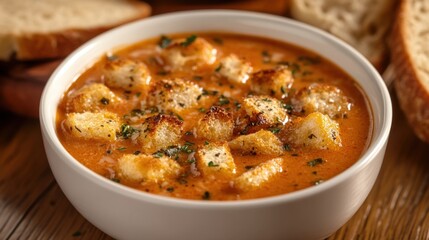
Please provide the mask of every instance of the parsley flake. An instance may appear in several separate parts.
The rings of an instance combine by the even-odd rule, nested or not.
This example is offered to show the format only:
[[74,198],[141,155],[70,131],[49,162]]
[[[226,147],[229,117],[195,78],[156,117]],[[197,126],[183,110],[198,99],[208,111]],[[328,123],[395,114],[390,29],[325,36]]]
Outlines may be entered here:
[[190,45],[196,40],[197,36],[196,35],[192,35],[188,37],[187,37],[184,42],[181,42],[180,45],[184,47],[186,47]]
[[325,161],[321,158],[317,158],[313,160],[307,162],[307,165],[311,167],[314,167],[318,165],[323,163]]

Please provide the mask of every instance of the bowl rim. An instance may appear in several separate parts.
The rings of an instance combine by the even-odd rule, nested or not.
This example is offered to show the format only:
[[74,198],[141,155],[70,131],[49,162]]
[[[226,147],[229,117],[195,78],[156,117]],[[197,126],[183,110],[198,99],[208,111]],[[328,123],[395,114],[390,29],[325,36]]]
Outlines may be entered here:
[[[52,74],[44,88],[40,102],[39,114],[42,133],[46,139],[43,144],[50,144],[57,153],[62,156],[61,160],[81,175],[94,183],[99,187],[105,188],[116,194],[141,201],[150,202],[154,204],[187,208],[244,208],[267,205],[273,205],[296,201],[324,192],[351,177],[375,159],[376,155],[381,151],[387,142],[392,122],[392,107],[389,92],[381,77],[369,61],[353,48],[343,41],[319,29],[295,20],[269,14],[238,10],[192,10],[161,14],[126,24],[103,33],[84,44],[68,56],[57,68]],[[379,136],[373,136],[366,150],[355,163],[337,175],[316,187],[311,187],[284,194],[260,198],[232,201],[218,201],[214,200],[208,201],[184,199],[144,192],[112,181],[101,176],[89,169],[68,153],[59,140],[56,131],[54,116],[50,115],[48,110],[50,90],[66,67],[77,61],[89,49],[101,39],[105,38],[115,32],[144,23],[153,22],[161,18],[187,18],[204,17],[208,15],[224,16],[240,18],[250,18],[257,20],[287,24],[297,28],[301,28],[315,36],[320,37],[345,50],[351,57],[360,62],[368,74],[372,76],[375,83],[382,95],[375,98],[381,98],[383,111],[381,115],[381,123]],[[373,103],[368,99],[371,109]],[[308,49],[315,52],[315,49]]]

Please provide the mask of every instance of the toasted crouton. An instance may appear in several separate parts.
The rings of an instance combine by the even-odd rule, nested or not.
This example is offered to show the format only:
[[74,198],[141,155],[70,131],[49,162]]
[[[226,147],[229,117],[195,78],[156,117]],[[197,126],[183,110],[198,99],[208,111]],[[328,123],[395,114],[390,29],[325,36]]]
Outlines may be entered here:
[[242,84],[246,83],[250,76],[249,74],[251,73],[253,69],[249,62],[246,62],[240,59],[234,54],[230,54],[230,55],[221,59],[220,64],[218,68],[218,71],[220,75],[226,78],[233,83],[242,83]]
[[156,106],[163,111],[169,111],[179,113],[183,110],[192,107],[196,105],[198,101],[197,98],[202,93],[202,89],[197,85],[191,82],[190,82],[178,78],[171,80],[163,80],[158,82],[151,87],[148,98],[148,104]]
[[83,112],[88,111],[93,112],[101,110],[110,105],[119,103],[121,100],[107,87],[103,84],[99,83],[91,83],[93,84],[86,85],[74,92],[70,95],[69,100],[67,104],[68,110],[71,112]]
[[135,91],[140,91],[145,89],[149,85],[151,78],[150,72],[146,65],[142,62],[137,61],[129,59],[117,59],[115,60],[107,61],[103,70],[105,78],[105,84],[112,88],[121,88],[126,90]]
[[236,169],[234,161],[228,145],[227,143],[220,144],[210,143],[207,145],[205,145],[199,148],[196,154],[197,166],[200,171],[205,176],[209,175],[224,176],[229,177],[236,173]]
[[302,112],[307,115],[313,112],[319,112],[327,115],[331,118],[343,118],[351,108],[351,104],[348,99],[339,88],[333,86],[321,84],[313,84],[308,87],[304,88],[299,91],[294,99],[292,99],[295,111]]
[[241,151],[242,154],[253,154],[272,155],[276,155],[283,154],[284,150],[282,142],[271,132],[266,130],[261,130],[257,132],[252,134],[240,136],[233,140],[229,142],[230,149]]
[[159,114],[146,119],[142,126],[140,134],[138,138],[139,143],[142,144],[142,148],[143,152],[148,153],[153,153],[159,150],[167,148],[169,146],[176,145],[180,139],[182,134],[182,128],[183,122],[178,119],[174,116],[166,115]]
[[141,155],[126,154],[118,159],[118,166],[119,176],[123,177],[132,181],[157,183],[165,181],[171,178],[177,177],[180,173],[181,169],[180,165],[175,161],[167,157],[160,157],[158,158],[151,155],[139,154]]
[[308,115],[308,116],[294,124],[289,139],[290,143],[295,144],[293,145],[308,147],[318,149],[339,149],[342,145],[339,130],[339,124],[327,116],[319,112],[315,112]]
[[209,43],[203,38],[193,35],[187,38],[173,40],[171,44],[162,51],[162,56],[170,67],[174,69],[190,68],[194,69],[206,65],[210,65],[214,63],[216,59],[217,50]]
[[258,94],[265,95],[269,95],[280,99],[287,96],[288,93],[293,84],[294,79],[290,70],[284,67],[278,67],[280,68],[262,70],[252,74],[251,81],[251,90]]
[[259,124],[265,124],[272,125],[280,123],[285,124],[288,120],[288,115],[283,107],[283,104],[278,100],[274,98],[267,96],[251,96],[244,99],[242,105],[247,114],[250,116],[251,120]]
[[225,109],[221,107],[213,106],[198,122],[196,128],[196,133],[198,137],[201,137],[210,141],[224,141],[228,140],[232,137],[234,126],[232,115],[225,110]]
[[108,112],[102,111],[104,112],[91,113],[93,112],[75,113],[70,113],[66,115],[66,119],[64,123],[66,129],[70,131],[71,134],[79,138],[88,139],[100,140],[105,141],[112,141],[116,140],[116,132],[118,132],[120,127],[119,118],[115,113]]
[[241,175],[234,180],[234,187],[240,191],[245,192],[257,189],[270,181],[273,177],[279,173],[283,172],[283,167],[282,167],[284,160],[281,158],[275,158],[270,160],[269,160],[260,164],[254,168],[251,169]]

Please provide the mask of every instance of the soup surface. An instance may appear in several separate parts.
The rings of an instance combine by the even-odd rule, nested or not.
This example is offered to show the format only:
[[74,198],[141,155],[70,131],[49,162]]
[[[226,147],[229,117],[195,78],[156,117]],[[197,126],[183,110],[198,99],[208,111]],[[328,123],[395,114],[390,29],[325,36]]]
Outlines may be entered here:
[[285,43],[257,37],[222,33],[190,33],[165,36],[140,42],[106,55],[86,71],[73,83],[65,94],[58,108],[57,119],[57,133],[66,150],[85,166],[97,173],[120,184],[151,193],[179,198],[209,200],[234,200],[258,198],[282,194],[321,184],[354,164],[365,150],[370,140],[372,128],[371,110],[358,84],[338,67],[313,52]]

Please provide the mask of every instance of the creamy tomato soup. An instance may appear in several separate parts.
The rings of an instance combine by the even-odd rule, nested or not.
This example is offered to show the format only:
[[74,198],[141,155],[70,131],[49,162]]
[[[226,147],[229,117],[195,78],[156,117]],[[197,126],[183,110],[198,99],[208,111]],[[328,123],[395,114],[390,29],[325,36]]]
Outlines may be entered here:
[[58,108],[57,119],[57,132],[62,143],[69,153],[89,169],[113,181],[145,192],[179,198],[209,200],[234,200],[258,198],[288,193],[323,183],[346,169],[356,162],[365,150],[371,138],[372,125],[371,110],[364,94],[358,84],[339,67],[315,53],[290,44],[258,37],[221,33],[188,33],[162,36],[143,41],[117,51],[108,53],[80,76],[65,93]]

